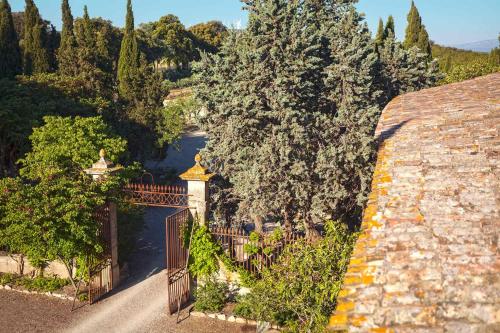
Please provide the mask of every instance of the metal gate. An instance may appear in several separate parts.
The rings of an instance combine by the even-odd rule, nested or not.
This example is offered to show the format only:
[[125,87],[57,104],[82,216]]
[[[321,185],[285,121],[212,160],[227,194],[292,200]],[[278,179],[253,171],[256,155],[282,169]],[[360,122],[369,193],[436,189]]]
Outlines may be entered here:
[[101,258],[89,258],[87,262],[88,268],[88,300],[91,305],[96,302],[112,289],[112,283],[113,279],[112,272],[111,243],[110,213],[109,204],[105,204],[94,213],[94,217],[99,226],[98,235],[104,248]]
[[191,217],[190,210],[185,208],[166,218],[166,258],[167,278],[168,284],[167,288],[168,308],[170,314],[179,313],[180,309],[190,300],[190,277],[188,269],[189,253],[189,246],[185,246],[184,242],[183,227],[187,227]]
[[[189,222],[191,215],[188,205],[189,198],[186,188],[178,186],[168,186],[138,183],[130,183],[123,189],[131,202],[137,205],[161,207],[171,207],[180,209],[166,219],[166,261],[168,310],[170,314],[180,310],[190,299],[190,278],[187,266],[189,254],[189,248],[183,245],[182,227]],[[98,233],[104,248],[102,256],[97,259],[88,260],[88,300],[91,305],[98,301],[113,288],[113,278],[111,248],[110,211],[109,205],[105,205],[97,210],[94,216],[99,226]]]

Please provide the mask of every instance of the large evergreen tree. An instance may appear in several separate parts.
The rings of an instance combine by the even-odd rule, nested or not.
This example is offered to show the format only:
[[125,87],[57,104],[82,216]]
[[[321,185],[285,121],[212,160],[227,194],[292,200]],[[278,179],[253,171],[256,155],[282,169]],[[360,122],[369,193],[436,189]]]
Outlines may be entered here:
[[[378,90],[373,84],[377,58],[369,32],[351,3],[330,5],[328,1],[307,1],[264,0],[247,2],[250,13],[248,29],[243,33],[230,35],[219,56],[204,56],[198,69],[201,83],[197,90],[197,96],[208,111],[208,116],[202,120],[202,127],[207,130],[209,139],[204,154],[214,170],[230,181],[232,194],[238,201],[238,216],[252,220],[258,225],[267,220],[274,219],[290,224],[303,224],[310,235],[314,233],[313,224],[329,216],[346,217],[359,211],[369,183],[370,159],[373,152],[370,139],[378,112]],[[344,174],[334,171],[342,163]],[[349,166],[342,161],[351,161]],[[344,209],[340,206],[348,202]]]
[[[203,154],[211,169],[223,177],[221,197],[230,199],[234,203],[238,217],[255,222],[257,227],[266,221],[280,221],[287,225],[304,225],[309,234],[314,234],[314,224],[329,217],[350,221],[359,217],[369,189],[374,151],[373,133],[381,108],[397,93],[418,89],[433,84],[432,72],[420,54],[402,49],[394,38],[393,28],[389,23],[388,36],[390,45],[385,42],[379,59],[367,27],[355,9],[353,1],[305,0],[246,0],[249,14],[248,28],[242,32],[231,32],[218,55],[203,55],[195,70],[200,81],[195,94],[208,113],[199,123],[207,131],[208,141]],[[388,82],[393,64],[402,74]],[[399,53],[386,49],[398,46]]]
[[60,47],[57,53],[57,56],[59,68],[59,72],[64,75],[74,76],[78,74],[78,70],[75,64],[76,45],[76,41],[74,33],[74,23],[73,18],[69,4],[68,0],[63,0],[61,5],[63,26],[62,25],[61,40]]
[[69,71],[75,71],[75,75],[82,77],[87,84],[87,88],[91,89],[108,98],[112,97],[114,87],[114,72],[106,66],[102,65],[101,53],[106,46],[102,46],[102,43],[97,40],[104,37],[97,31],[95,21],[90,18],[87,7],[85,5],[83,18],[80,18],[75,21],[75,38],[77,46],[73,63],[69,63]]
[[0,3],[0,78],[7,77],[12,77],[22,72],[22,61],[17,34],[15,30],[10,6],[7,0],[1,0]]
[[318,176],[313,203],[313,211],[318,222],[331,217],[338,219],[350,221],[360,215],[370,187],[374,149],[373,133],[381,108],[379,102],[382,92],[377,84],[377,54],[367,26],[353,7],[330,31],[330,45],[332,64],[327,67],[327,89],[329,98],[336,111],[333,117],[326,117],[321,129],[322,139],[317,152],[315,173]]
[[38,9],[32,0],[26,0],[26,5],[24,15],[24,32],[23,47],[24,55],[23,57],[24,73],[28,75],[38,73],[48,72],[50,69],[49,54],[46,47],[47,37],[47,33],[45,24],[41,18]]
[[134,18],[132,9],[131,0],[127,0],[127,6],[126,23],[124,36],[122,41],[118,66],[118,76],[117,74],[119,92],[124,99],[131,99],[133,92],[133,81],[137,79],[138,73],[138,69],[140,66],[140,54],[137,40],[134,28]]

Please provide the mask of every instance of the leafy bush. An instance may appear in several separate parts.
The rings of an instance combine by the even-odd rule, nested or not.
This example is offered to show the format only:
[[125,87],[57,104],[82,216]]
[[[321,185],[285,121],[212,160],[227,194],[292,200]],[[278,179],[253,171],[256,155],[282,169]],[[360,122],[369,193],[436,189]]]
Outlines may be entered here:
[[2,273],[0,276],[0,285],[13,285],[17,286],[22,287],[30,291],[49,292],[53,292],[62,288],[70,283],[68,279],[64,279],[56,277],[38,277],[32,278],[24,276],[19,276],[14,274],[8,273]]
[[198,287],[195,293],[196,301],[194,307],[197,311],[219,312],[223,309],[228,297],[229,289],[227,284],[223,282],[218,281],[214,276],[211,276],[205,280],[203,285],[199,286]]
[[237,303],[233,311],[234,315],[244,318],[249,319],[255,320],[256,319],[252,310],[253,306],[247,301],[247,297],[245,296],[239,296],[235,299]]
[[63,279],[56,277],[38,277],[34,278],[22,277],[16,280],[16,285],[21,286],[31,291],[48,292],[53,292],[60,289],[69,284],[69,282],[67,279]]
[[443,81],[444,84],[446,84],[468,80],[477,77],[493,73],[500,71],[500,66],[493,65],[487,62],[476,62],[468,64],[454,66]]
[[193,98],[179,98],[169,102],[161,112],[161,117],[158,123],[158,130],[162,133],[159,139],[159,145],[171,144],[180,138],[185,126],[187,117],[196,110],[196,103]]
[[[214,274],[219,270],[218,256],[221,252],[220,246],[213,241],[207,226],[198,226],[197,222],[193,222],[193,233],[191,241],[190,254],[189,270],[193,277],[209,277]],[[186,245],[189,241],[188,230],[183,232],[184,236],[184,244]]]
[[6,285],[11,284],[15,281],[16,277],[17,276],[11,273],[0,273],[0,285]]
[[329,316],[335,308],[337,295],[340,289],[344,273],[346,269],[355,239],[357,235],[349,231],[343,224],[336,222],[328,222],[325,227],[327,232],[324,238],[311,244],[306,240],[300,240],[288,246],[276,264],[262,273],[262,279],[256,282],[250,293],[240,299],[236,310],[238,314],[251,318],[265,321],[274,322],[286,327],[290,332],[323,332]]

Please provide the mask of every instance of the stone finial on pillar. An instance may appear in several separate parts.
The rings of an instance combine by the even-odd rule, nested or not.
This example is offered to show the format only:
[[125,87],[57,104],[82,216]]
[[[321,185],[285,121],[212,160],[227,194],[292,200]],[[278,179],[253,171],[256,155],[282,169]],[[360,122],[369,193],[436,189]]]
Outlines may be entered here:
[[213,173],[209,173],[207,168],[201,165],[202,158],[200,154],[196,154],[195,159],[195,165],[184,173],[180,175],[180,178],[188,182],[188,186],[189,204],[192,215],[194,216],[198,215],[199,221],[200,224],[204,225],[208,218],[209,196],[208,189],[209,191],[209,181],[214,175]]
[[[108,202],[109,212],[110,235],[110,239],[112,275],[112,288],[116,288],[120,282],[120,273],[118,261],[118,242],[117,219],[117,207],[115,202]],[[99,153],[100,159],[92,165],[92,168],[84,170],[88,175],[92,176],[94,181],[99,181],[106,178],[107,176],[112,175],[120,171],[123,167],[119,165],[115,166],[113,162],[107,159],[105,150],[101,149]]]
[[91,168],[83,170],[88,174],[92,176],[94,180],[99,180],[117,172],[123,168],[119,165],[115,166],[113,162],[107,159],[106,158],[106,153],[104,149],[101,149],[99,153],[100,158],[97,162],[93,164]]

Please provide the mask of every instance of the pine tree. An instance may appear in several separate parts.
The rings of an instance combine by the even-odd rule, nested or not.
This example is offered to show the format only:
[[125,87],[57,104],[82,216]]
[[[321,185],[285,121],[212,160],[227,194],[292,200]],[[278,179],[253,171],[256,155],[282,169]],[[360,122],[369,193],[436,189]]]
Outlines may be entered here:
[[395,24],[394,19],[392,15],[390,15],[387,20],[386,25],[384,31],[384,40],[389,37],[390,34],[395,35]]
[[136,35],[134,29],[134,20],[131,2],[131,0],[127,0],[127,10],[125,32],[124,37],[122,41],[118,66],[118,88],[121,96],[126,99],[130,99],[133,95],[133,82],[137,77],[138,73],[138,69],[140,66],[140,55]]
[[75,56],[77,49],[76,41],[74,31],[74,22],[68,0],[63,0],[61,5],[63,26],[62,25],[61,42],[60,47],[58,51],[57,56],[59,68],[59,72],[64,75],[74,76],[78,74],[78,70],[75,64]]
[[17,35],[15,30],[10,6],[7,0],[1,0],[0,5],[0,78],[7,77],[13,77],[22,72],[22,60]]
[[27,75],[38,73],[48,72],[50,68],[49,57],[48,51],[46,47],[47,35],[45,24],[41,18],[38,9],[32,0],[26,0],[26,5],[24,15],[24,41],[23,48],[24,54],[23,58],[24,72]]
[[375,43],[377,47],[377,48],[383,45],[384,37],[384,24],[382,18],[379,18],[379,20],[377,32],[375,39]]

